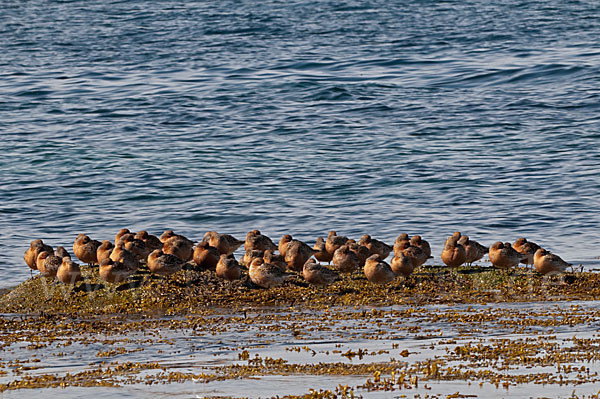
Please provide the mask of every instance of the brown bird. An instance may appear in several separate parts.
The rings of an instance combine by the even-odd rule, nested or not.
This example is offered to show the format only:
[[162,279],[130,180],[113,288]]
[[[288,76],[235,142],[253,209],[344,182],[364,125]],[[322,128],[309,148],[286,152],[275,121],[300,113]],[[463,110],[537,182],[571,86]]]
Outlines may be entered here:
[[120,237],[119,243],[120,242],[124,243],[124,248],[128,250],[133,253],[137,257],[140,262],[146,262],[149,255],[152,251],[146,246],[145,242],[139,239],[136,239],[134,234],[126,234]]
[[401,241],[396,244],[396,248],[395,257],[400,257],[401,254],[409,258],[412,263],[414,269],[422,265],[427,261],[428,257],[426,252],[420,247],[412,245],[409,241]]
[[52,253],[44,251],[38,255],[37,262],[37,268],[40,272],[42,276],[47,277],[55,277],[57,273],[58,269],[62,262],[62,259]]
[[526,238],[522,237],[516,240],[512,245],[515,250],[524,256],[523,260],[525,260],[524,264],[530,265],[534,265],[534,256],[537,250],[541,248],[540,246],[535,243],[528,241]]
[[453,235],[448,237],[445,242],[444,246],[450,241],[454,241],[458,242],[458,241],[461,237],[462,236],[461,232],[457,232],[459,231],[455,232],[454,231]]
[[54,253],[53,252],[43,251],[39,253],[37,258],[36,261],[36,269],[34,270],[39,270],[41,266],[43,269],[43,264],[46,258]]
[[97,259],[98,263],[102,263],[102,260],[110,258],[110,256],[115,246],[108,240],[103,240],[100,246],[98,247],[97,252]]
[[171,275],[179,272],[182,268],[185,262],[176,256],[171,254],[165,253],[161,249],[156,249],[149,254],[147,258],[147,262],[149,270],[153,273],[158,275],[165,276]]
[[337,235],[336,231],[331,230],[328,234],[326,241],[326,250],[333,258],[335,251],[343,245],[348,241],[347,237]]
[[119,232],[115,235],[115,239],[114,241],[115,245],[117,244],[123,235],[127,234],[131,234],[131,232],[130,230],[126,228],[123,228],[119,230]]
[[37,265],[37,258],[40,253],[45,251],[50,254],[54,252],[51,246],[44,244],[41,239],[38,239],[31,241],[30,246],[26,251],[24,257],[25,262],[31,270],[38,270]]
[[79,281],[83,280],[82,274],[79,265],[73,261],[70,257],[64,257],[58,269],[56,274],[56,278],[60,281],[65,284],[69,284],[74,285]]
[[193,241],[189,240],[188,238],[184,236],[179,234],[175,234],[173,230],[165,230],[158,239],[163,243],[172,238],[175,237],[188,241],[193,245]]
[[170,238],[163,242],[163,247],[162,251],[167,254],[171,254],[176,256],[180,259],[185,262],[189,261],[193,256],[194,250],[192,241],[179,237],[175,236]]
[[374,254],[366,260],[365,265],[363,269],[365,275],[370,282],[377,284],[385,284],[390,282],[394,280],[396,276],[392,270],[389,264],[388,264],[382,260],[380,254]]
[[348,245],[341,245],[335,252],[332,259],[332,263],[339,272],[344,273],[352,273],[358,268],[360,263],[358,255],[352,251]]
[[79,234],[76,238],[73,247],[73,251],[76,257],[81,260],[81,261],[90,265],[98,263],[97,258],[97,250],[101,244],[99,241],[90,239],[91,238],[84,234]]
[[338,272],[330,269],[318,263],[312,258],[304,264],[303,269],[303,276],[306,281],[310,284],[323,287],[331,284],[336,281],[339,277]]
[[410,240],[410,244],[417,247],[421,248],[425,253],[427,259],[432,258],[431,253],[431,248],[429,242],[425,240],[419,235],[414,235]]
[[564,272],[568,267],[572,266],[572,264],[568,263],[558,256],[540,247],[536,252],[534,256],[534,266],[537,271],[543,275],[550,274],[550,275]]
[[412,259],[404,254],[403,252],[399,251],[392,259],[390,266],[392,270],[396,276],[402,275],[405,277],[407,277],[414,271],[415,267]]
[[280,255],[285,257],[287,245],[291,242],[293,238],[291,235],[287,234],[283,235],[278,244],[278,248]]
[[228,234],[220,234],[215,231],[210,231],[204,234],[203,241],[208,241],[210,246],[216,247],[219,251],[221,255],[224,254],[229,255],[234,253],[244,242]]
[[[251,262],[255,259],[263,259],[265,251],[255,250],[251,250],[253,251],[246,251],[241,261],[241,262],[244,266],[248,268],[251,264]],[[285,267],[287,268],[287,262]]]
[[520,253],[513,249],[510,243],[503,243],[498,241],[493,244],[489,249],[489,257],[491,262],[495,267],[502,268],[510,268],[518,265],[524,257]]
[[325,262],[330,263],[332,259],[332,255],[327,252],[324,238],[322,237],[318,237],[315,244],[313,248],[316,251],[314,257],[320,262]]
[[351,252],[354,252],[357,256],[359,261],[358,266],[359,267],[364,267],[367,258],[369,258],[373,253],[366,247],[362,245],[360,245],[352,240],[348,240],[346,244],[349,248]]
[[221,254],[220,258],[216,267],[216,275],[221,278],[230,281],[236,280],[241,278],[241,270],[240,266],[235,258],[233,254],[229,255]]
[[461,237],[454,235],[447,239],[441,254],[441,259],[447,266],[457,268],[465,262],[466,258],[466,252],[464,248],[458,241]]
[[253,283],[264,288],[268,288],[275,287],[280,285],[292,275],[283,272],[280,268],[275,265],[264,263],[263,259],[256,258],[251,262],[249,269],[249,277]]
[[314,255],[315,251],[310,246],[303,242],[298,240],[292,239],[287,245],[285,251],[285,260],[290,270],[298,271],[302,271],[305,263],[309,259]]
[[[103,260],[99,267],[99,275],[101,279],[108,282],[113,284],[117,284],[127,279],[131,275],[136,272],[138,266],[133,267],[132,263],[125,263],[108,258]],[[134,256],[132,253],[131,255],[133,258]]]
[[379,240],[373,238],[367,234],[363,234],[358,242],[359,245],[363,245],[369,249],[371,253],[380,255],[382,259],[386,259],[392,251],[393,247]]
[[248,231],[244,245],[244,248],[246,252],[250,250],[260,250],[264,251],[268,250],[273,251],[277,250],[277,246],[273,242],[268,236],[261,234],[259,230],[253,230],[249,232]]
[[218,249],[214,247],[210,246],[208,242],[200,242],[194,250],[193,255],[193,259],[196,265],[202,268],[211,270],[215,270],[216,266],[219,261],[220,254]]
[[58,246],[56,250],[54,251],[54,255],[55,255],[62,259],[67,256],[70,260],[71,257],[67,250],[63,247],[62,246]]
[[410,241],[409,237],[407,233],[402,233],[398,235],[398,236],[395,240],[393,248],[394,254],[398,253],[399,248],[398,250],[399,247],[403,247],[405,242],[407,243]]
[[466,253],[466,258],[465,263],[471,266],[473,262],[480,260],[483,256],[489,252],[489,248],[482,245],[476,241],[472,240],[466,235],[462,235],[458,241],[464,248]]
[[151,251],[158,249],[162,249],[163,244],[157,236],[150,234],[145,230],[142,230],[137,232],[134,237],[136,239],[143,241],[148,249]]
[[288,265],[286,259],[282,256],[278,254],[274,254],[272,250],[268,250],[264,251],[263,256],[264,263],[273,264],[279,267],[284,271],[286,270]]
[[[130,274],[135,272],[139,266],[139,262],[137,256],[130,251],[125,248],[125,243],[120,240],[111,253],[109,259],[114,262],[123,263],[123,270],[133,270]],[[116,265],[117,269],[121,269],[121,267]]]

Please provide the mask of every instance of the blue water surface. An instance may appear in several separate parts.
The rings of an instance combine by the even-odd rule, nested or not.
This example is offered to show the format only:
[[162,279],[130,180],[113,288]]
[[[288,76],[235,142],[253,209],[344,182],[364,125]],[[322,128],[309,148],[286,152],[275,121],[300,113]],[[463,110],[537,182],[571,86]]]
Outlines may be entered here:
[[592,267],[600,253],[600,1],[586,0],[312,1],[94,1],[6,0],[0,8],[0,287],[12,286],[30,276],[22,257],[32,238],[69,248],[80,231],[98,239],[110,239],[122,227],[159,234],[168,227],[197,240],[209,229],[244,237],[254,227],[276,239],[287,232],[310,243],[331,229],[356,238],[365,233],[390,242],[400,233],[419,234],[430,241],[437,259],[445,237],[457,229],[485,244],[524,236],[574,262]]

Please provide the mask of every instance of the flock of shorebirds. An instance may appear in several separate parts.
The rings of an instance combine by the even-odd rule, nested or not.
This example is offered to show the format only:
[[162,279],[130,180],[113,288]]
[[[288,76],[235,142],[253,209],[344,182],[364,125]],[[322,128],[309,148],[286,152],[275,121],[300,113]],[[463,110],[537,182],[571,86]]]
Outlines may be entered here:
[[[120,283],[136,272],[141,264],[146,264],[151,273],[166,276],[179,272],[187,262],[193,261],[198,268],[214,270],[217,276],[230,281],[240,279],[246,269],[251,282],[261,287],[268,288],[280,285],[293,274],[287,271],[301,272],[307,283],[318,286],[326,286],[337,280],[340,273],[350,273],[362,267],[367,280],[377,284],[385,284],[400,276],[408,277],[414,270],[432,257],[430,244],[418,235],[411,237],[404,233],[399,235],[392,246],[365,234],[357,241],[339,235],[334,231],[330,231],[326,239],[319,237],[313,247],[288,235],[284,235],[277,245],[267,236],[256,230],[249,231],[244,242],[228,234],[221,234],[214,231],[207,232],[197,245],[191,240],[168,229],[159,238],[144,231],[133,233],[127,229],[122,229],[116,234],[114,242],[93,240],[85,234],[78,234],[73,245],[73,253],[81,262],[98,266],[99,278],[114,284]],[[545,275],[563,272],[570,264],[525,238],[518,238],[513,244],[497,242],[489,247],[483,245],[456,231],[445,243],[440,258],[449,267],[456,268],[463,264],[471,264],[489,254],[490,261],[495,267],[506,269],[522,264],[533,265],[538,272]],[[32,241],[24,256],[26,264],[33,270],[39,270],[42,276],[56,279],[67,284],[74,284],[83,279],[79,265],[73,261],[67,250],[60,246],[55,250],[40,239]],[[239,261],[235,259],[234,252],[244,244],[245,253]],[[385,260],[393,252],[394,256],[389,264]]]

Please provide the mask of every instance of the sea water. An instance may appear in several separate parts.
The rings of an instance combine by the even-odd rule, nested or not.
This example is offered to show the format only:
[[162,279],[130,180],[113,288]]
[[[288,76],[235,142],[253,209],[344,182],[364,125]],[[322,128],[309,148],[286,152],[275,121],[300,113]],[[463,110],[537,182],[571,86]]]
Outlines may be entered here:
[[210,229],[242,238],[255,227],[277,241],[286,232],[311,244],[330,230],[355,238],[367,233],[390,244],[399,233],[420,234],[431,243],[436,263],[445,237],[458,230],[487,245],[524,236],[576,264],[593,268],[600,253],[600,150],[600,3],[594,0],[335,1],[90,1],[8,0],[0,8],[0,287],[12,287],[30,276],[22,256],[33,238],[71,249],[76,234],[83,232],[95,239],[112,239],[121,227],[159,234],[168,227],[197,241]]

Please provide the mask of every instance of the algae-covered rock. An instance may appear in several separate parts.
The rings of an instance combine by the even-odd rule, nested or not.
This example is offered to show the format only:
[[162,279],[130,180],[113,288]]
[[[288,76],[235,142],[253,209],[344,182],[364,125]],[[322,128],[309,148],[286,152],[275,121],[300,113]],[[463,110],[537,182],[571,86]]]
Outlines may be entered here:
[[407,279],[399,278],[390,283],[380,286],[369,283],[361,272],[343,276],[341,280],[325,288],[316,288],[308,285],[299,273],[279,288],[264,289],[256,286],[249,281],[246,271],[242,280],[231,282],[217,278],[213,271],[199,269],[188,263],[180,272],[168,277],[153,276],[145,266],[141,268],[125,282],[115,285],[102,281],[98,275],[98,268],[93,266],[82,266],[83,281],[77,283],[74,287],[63,284],[54,279],[37,276],[29,279],[0,297],[0,313],[47,313],[89,315],[98,314],[178,314],[201,313],[208,309],[259,306],[291,305],[317,308],[332,305],[388,305],[401,304],[470,303],[560,300],[594,300],[600,297],[600,274],[588,272],[580,272],[548,277],[544,277],[528,269],[518,268],[509,272],[483,267],[464,267],[455,272],[445,267],[435,266],[422,267]]

